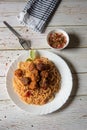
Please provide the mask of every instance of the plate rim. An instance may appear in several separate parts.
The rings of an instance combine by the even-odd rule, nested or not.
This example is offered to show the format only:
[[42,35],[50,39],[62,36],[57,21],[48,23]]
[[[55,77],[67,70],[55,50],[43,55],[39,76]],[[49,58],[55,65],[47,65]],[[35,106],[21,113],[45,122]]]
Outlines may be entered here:
[[[71,76],[71,88],[68,95],[61,106],[59,108],[57,107],[54,108],[49,110],[46,108],[48,110],[43,111],[45,112],[40,112],[38,111],[34,113],[30,112],[26,110],[22,107],[21,107],[16,103],[18,102],[15,102],[13,98],[11,96],[8,89],[8,78],[9,72],[13,64],[16,64],[14,63],[18,61],[17,60],[21,58],[22,56],[26,55],[30,56],[29,55],[30,50],[26,51],[14,60],[9,67],[7,72],[6,79],[6,86],[8,94],[10,98],[18,107],[27,112],[31,114],[38,115],[43,115],[51,113],[61,108],[65,103],[68,99],[71,93],[73,85],[73,80],[71,71],[68,65],[62,57],[61,59],[61,56],[57,55],[59,54],[56,54],[53,52],[45,50],[35,50],[37,51],[41,54],[42,53],[43,54],[44,52],[46,56],[46,54],[51,54],[57,57],[63,61],[64,63],[64,65],[65,63],[67,67]],[[35,107],[40,108],[44,107],[42,106],[44,105],[40,106],[36,106],[36,105],[33,107],[37,108]],[[23,101],[20,100],[20,102],[22,102],[24,105],[25,103],[23,103]],[[28,105],[32,107],[30,104]],[[19,95],[16,95],[16,92],[15,95],[17,96]]]

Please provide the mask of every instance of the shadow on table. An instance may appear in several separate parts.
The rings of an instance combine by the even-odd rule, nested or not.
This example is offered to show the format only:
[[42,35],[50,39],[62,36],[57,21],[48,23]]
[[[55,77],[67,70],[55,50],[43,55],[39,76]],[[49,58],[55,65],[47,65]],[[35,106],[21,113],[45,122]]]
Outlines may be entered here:
[[[70,62],[71,61],[69,61],[65,58],[64,58],[66,62],[70,68],[70,69],[72,73],[73,82],[73,86],[72,89],[71,94],[67,101],[58,111],[60,111],[68,107],[73,101],[77,93],[78,87],[78,77],[76,73],[76,71],[74,67]],[[71,48],[74,47],[72,48],[78,47],[80,43],[80,39],[78,35],[73,33],[71,34],[69,34],[70,42],[67,48]]]
[[74,48],[79,46],[80,42],[80,38],[77,34],[73,33],[70,33],[69,35],[70,41],[68,46],[66,47],[69,48]]
[[71,104],[74,100],[77,93],[78,87],[78,76],[76,75],[76,71],[74,67],[69,61],[64,58],[70,69],[72,73],[73,84],[72,89],[70,96],[66,102],[60,109],[53,113],[55,113],[61,111],[65,109],[71,105]]

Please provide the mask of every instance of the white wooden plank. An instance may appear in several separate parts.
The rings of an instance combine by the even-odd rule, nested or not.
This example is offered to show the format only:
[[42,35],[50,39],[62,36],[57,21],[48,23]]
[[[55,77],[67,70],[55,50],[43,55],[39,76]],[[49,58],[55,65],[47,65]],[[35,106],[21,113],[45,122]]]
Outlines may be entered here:
[[[76,130],[87,130],[87,87],[86,83],[87,77],[87,36],[87,0],[63,0],[60,5],[48,26],[45,33],[43,34],[39,34],[34,32],[29,29],[27,32],[27,28],[20,25],[17,20],[16,17],[23,8],[26,0],[0,0],[0,77],[0,130],[33,130],[33,129],[38,130],[71,130],[75,129]],[[58,52],[55,52],[65,59],[65,60],[69,66],[73,74],[73,90],[69,99],[65,105],[58,111],[54,113],[50,114],[46,116],[37,116],[31,115],[25,112],[20,109],[13,103],[8,95],[6,88],[6,77],[2,76],[6,76],[7,70],[9,67],[12,61],[20,55],[24,53],[24,50],[16,50],[18,49],[22,49],[18,41],[4,25],[3,22],[4,20],[8,21],[12,26],[16,27],[17,30],[25,37],[31,40],[32,44],[32,48],[38,49],[42,48],[44,49],[48,49],[49,47],[47,46],[46,39],[46,35],[50,30],[58,28],[61,28],[65,30],[69,33],[70,39],[70,43],[68,47],[62,51]]]
[[[5,76],[9,67],[14,60],[20,55],[24,53],[22,52],[26,52],[24,51],[1,51],[0,60],[0,70],[1,76]],[[9,54],[8,55],[8,53],[9,53]]]
[[[83,73],[85,74],[73,74],[73,87],[72,92],[70,96],[74,96],[77,95],[75,96],[87,95],[87,73]],[[10,97],[8,95],[6,87],[6,78],[4,77],[0,77],[0,100],[3,100],[10,99]]]
[[[63,56],[63,58],[69,66],[73,74],[74,73],[78,73],[87,72],[87,59],[86,61],[87,57],[87,48],[79,49],[81,48],[77,49],[73,49],[73,48],[71,49],[67,49],[57,52],[56,53],[60,55],[62,58]],[[7,71],[7,70],[9,67],[12,61],[14,61],[14,59],[15,59],[20,55],[24,53],[26,51],[21,50],[23,51],[0,51],[0,69],[1,67],[0,72],[0,76],[2,76],[6,75]]]
[[[60,25],[87,25],[87,7],[86,9],[87,2],[86,0],[82,1],[73,1],[69,0],[71,1],[62,1],[60,5],[55,13],[55,14],[52,19],[49,25],[49,26]],[[1,2],[0,7],[0,25],[1,27],[4,26],[2,22],[4,20],[8,21],[11,24],[15,26],[19,26],[18,22],[17,21],[16,17],[23,8],[25,6],[25,2]]]
[[[46,40],[48,32],[50,32],[52,30],[59,28],[63,29],[68,33],[70,38],[70,42],[68,48],[74,47],[73,48],[83,47],[87,47],[87,35],[86,37],[87,31],[87,26],[76,26],[78,27],[74,26],[73,27],[71,26],[57,26],[55,27],[49,27],[47,28],[45,33],[43,34],[36,33],[31,30],[27,30],[27,28],[25,27],[15,28],[21,35],[27,39],[29,39],[31,42],[31,47],[36,49],[39,48],[49,48],[48,44],[47,46],[47,42]],[[5,49],[22,49],[22,48],[18,40],[13,34],[14,33],[10,32],[8,28],[0,28],[0,50]]]
[[63,130],[74,130],[72,129],[79,130],[86,130],[87,126],[87,108],[85,104],[87,104],[87,96],[79,96],[81,97],[77,97],[74,99],[69,99],[69,100],[65,106],[59,111],[53,113],[46,116],[37,116],[31,115],[26,112],[25,112],[20,109],[11,101],[10,100],[0,101],[0,129],[3,130],[9,130],[7,129],[14,130],[20,130],[18,129],[25,130],[29,130],[27,129],[34,130],[32,129],[39,130],[49,130],[47,129],[54,130],[58,130],[56,129]]
[[10,99],[10,98],[7,92],[6,83],[6,78],[4,77],[0,77],[0,100],[3,100]]

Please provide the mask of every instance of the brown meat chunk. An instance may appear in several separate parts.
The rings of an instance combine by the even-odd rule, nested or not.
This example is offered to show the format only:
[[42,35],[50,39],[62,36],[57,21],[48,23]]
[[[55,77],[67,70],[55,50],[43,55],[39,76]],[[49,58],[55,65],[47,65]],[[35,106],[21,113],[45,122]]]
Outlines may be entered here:
[[49,65],[47,64],[45,64],[41,62],[39,62],[36,66],[39,71],[45,70],[49,69]]
[[28,91],[25,93],[25,97],[30,97],[31,93],[32,92]]
[[29,66],[29,70],[32,71],[35,69],[36,69],[36,67],[34,63],[32,61],[31,64]]
[[37,71],[36,69],[32,71],[31,76],[32,81],[34,81],[38,82],[40,78],[38,71],[38,69]]
[[23,75],[23,71],[21,69],[17,69],[16,71],[15,69],[14,75],[18,77],[21,77]]
[[25,86],[30,84],[31,82],[31,78],[27,77],[23,77],[20,79],[23,85]]

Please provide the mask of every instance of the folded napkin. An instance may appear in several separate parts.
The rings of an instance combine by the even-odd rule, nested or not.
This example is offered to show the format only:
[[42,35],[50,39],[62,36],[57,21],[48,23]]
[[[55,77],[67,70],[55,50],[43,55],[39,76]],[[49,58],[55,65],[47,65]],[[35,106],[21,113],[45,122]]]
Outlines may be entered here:
[[34,30],[34,31],[43,32],[48,22],[56,8],[59,4],[60,2],[60,0],[29,0],[25,6],[22,12],[19,14],[18,19],[21,24],[26,25]]

